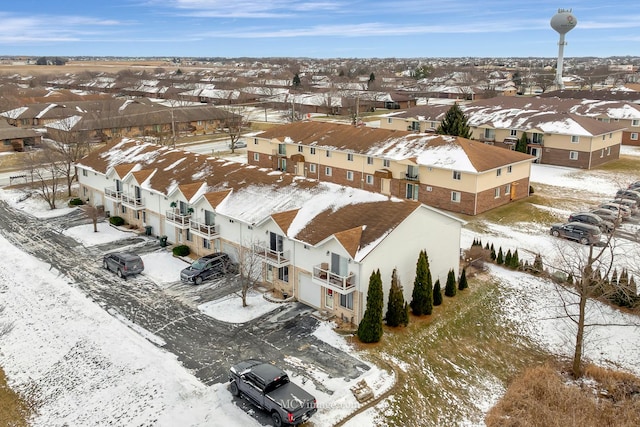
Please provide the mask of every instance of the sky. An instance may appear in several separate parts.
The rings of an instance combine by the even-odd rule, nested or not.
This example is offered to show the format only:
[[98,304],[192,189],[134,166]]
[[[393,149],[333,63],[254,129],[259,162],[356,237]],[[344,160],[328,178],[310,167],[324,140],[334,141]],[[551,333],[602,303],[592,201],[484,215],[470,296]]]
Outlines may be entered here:
[[[12,387],[17,390],[31,389],[33,398],[39,402],[39,413],[30,421],[33,427],[60,425],[139,425],[199,427],[240,425],[258,426],[254,420],[234,405],[226,384],[204,385],[170,353],[162,349],[162,339],[114,313],[109,313],[82,293],[69,277],[63,276],[46,264],[12,247],[4,237],[0,236],[0,305],[0,325],[10,323],[14,328],[0,339],[0,362]],[[514,322],[523,337],[529,338],[550,352],[562,356],[570,356],[572,335],[571,323],[559,315],[558,293],[549,280],[491,265],[490,274],[506,291],[501,305],[505,322]],[[559,246],[560,240],[548,235],[548,227],[531,222],[513,228],[489,223],[482,235],[464,228],[460,246],[469,247],[473,239],[479,237],[503,248],[519,248],[520,258],[532,262],[532,252],[545,253],[545,262],[554,264],[554,253],[561,247],[585,249],[583,245],[569,243]],[[640,328],[616,326],[590,328],[584,358],[602,366],[617,367],[640,376]],[[602,171],[588,171],[534,164],[532,174],[532,186],[548,185],[547,191],[581,191],[587,203],[594,203],[616,189],[616,182],[637,180],[639,176],[615,175]],[[319,369],[308,372],[334,392],[332,396],[315,389],[312,381],[293,380],[318,398],[319,411],[312,419],[315,427],[330,427],[358,405],[343,378],[326,378]],[[222,321],[241,323],[268,312],[271,303],[251,293],[249,310],[240,310],[240,299],[226,298],[201,305],[199,310]],[[162,288],[186,265],[166,251],[143,255],[146,277]],[[105,221],[94,234],[92,224],[69,228],[64,233],[87,247],[130,237],[130,232],[110,227]],[[42,219],[67,214],[72,207],[49,210],[44,202],[34,197],[21,201],[21,193],[0,188],[0,198],[16,208]],[[590,321],[603,324],[634,322],[623,313],[594,302],[589,311]],[[363,356],[333,331],[331,322],[321,322],[314,335],[331,345],[349,352],[355,357]],[[378,396],[392,386],[395,378],[372,365],[371,369],[355,380],[365,379]],[[348,427],[375,426],[380,412],[385,412],[385,400],[347,422]],[[627,242],[621,259],[638,266],[638,243]],[[478,395],[479,405],[488,411],[502,395],[498,393]],[[622,154],[640,156],[640,147],[623,147]],[[568,214],[561,208],[548,208],[562,218]],[[296,363],[295,356],[290,356],[287,363]],[[459,425],[475,425],[462,419]]]
[[566,35],[565,57],[640,56],[640,12],[627,0],[598,1],[592,0],[574,1],[438,0],[360,0],[352,1],[330,0],[115,0],[104,1],[64,0],[57,1],[21,0],[0,5],[0,56],[113,56],[136,57],[289,57],[334,58],[493,57],[557,57],[559,36],[550,26],[550,21],[559,8],[571,9],[578,25]]

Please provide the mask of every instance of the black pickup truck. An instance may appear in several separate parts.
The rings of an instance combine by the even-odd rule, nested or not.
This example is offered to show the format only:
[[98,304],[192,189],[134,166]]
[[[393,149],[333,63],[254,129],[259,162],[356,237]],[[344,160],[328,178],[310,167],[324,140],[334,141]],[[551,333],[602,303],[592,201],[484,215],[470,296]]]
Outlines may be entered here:
[[297,425],[306,421],[317,411],[316,399],[311,395],[294,383],[290,382],[288,375],[282,370],[271,364],[257,360],[250,359],[232,366],[229,373],[230,391],[235,396],[244,396],[255,405],[270,413],[275,427],[279,427],[284,424]]

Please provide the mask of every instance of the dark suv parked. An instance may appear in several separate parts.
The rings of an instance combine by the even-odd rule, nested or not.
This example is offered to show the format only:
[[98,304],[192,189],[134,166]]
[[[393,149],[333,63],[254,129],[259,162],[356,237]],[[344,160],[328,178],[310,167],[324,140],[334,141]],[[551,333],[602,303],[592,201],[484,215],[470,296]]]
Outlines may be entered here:
[[144,264],[141,258],[136,254],[128,252],[115,252],[104,255],[103,259],[103,267],[116,273],[119,277],[124,278],[141,273],[144,269]]
[[600,242],[601,238],[601,232],[598,227],[587,224],[575,222],[571,222],[563,224],[553,224],[549,232],[554,236],[559,237],[564,237],[564,238],[577,241],[583,244],[596,244]]
[[216,253],[204,256],[193,262],[192,265],[182,270],[180,274],[180,278],[182,282],[191,283],[198,285],[208,278],[221,276],[227,273],[233,273],[237,272],[237,266],[230,258],[228,254],[224,253]]
[[614,224],[610,221],[605,220],[599,216],[593,213],[585,212],[577,212],[570,215],[568,219],[569,222],[578,222],[593,225],[599,227],[602,232],[608,233],[612,232],[614,228]]

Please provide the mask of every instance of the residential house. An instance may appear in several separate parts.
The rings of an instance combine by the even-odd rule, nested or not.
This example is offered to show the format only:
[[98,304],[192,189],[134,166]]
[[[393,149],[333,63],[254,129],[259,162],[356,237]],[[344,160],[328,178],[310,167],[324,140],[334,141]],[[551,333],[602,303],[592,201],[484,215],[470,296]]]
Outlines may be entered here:
[[24,151],[26,146],[33,146],[41,144],[41,135],[32,129],[25,129],[8,124],[6,120],[0,119],[0,140],[2,141],[2,145],[0,145],[0,152]]
[[246,137],[248,164],[286,172],[299,176],[377,192],[387,196],[418,201],[437,208],[469,215],[475,215],[528,196],[531,163],[535,157],[518,152],[505,150],[462,138],[395,130],[311,121],[304,121],[274,127],[257,135]]
[[101,147],[76,163],[81,196],[95,206],[101,206],[111,215],[121,216],[131,227],[149,229],[153,235],[166,236],[169,243],[188,245],[195,257],[222,250],[243,264],[258,259],[261,283],[277,292],[287,294],[330,315],[358,324],[364,312],[370,275],[379,268],[387,297],[393,270],[397,269],[407,300],[411,297],[416,263],[420,250],[427,249],[433,280],[444,282],[450,268],[458,274],[462,220],[413,200],[404,200],[358,189],[257,168],[252,166],[132,140]]

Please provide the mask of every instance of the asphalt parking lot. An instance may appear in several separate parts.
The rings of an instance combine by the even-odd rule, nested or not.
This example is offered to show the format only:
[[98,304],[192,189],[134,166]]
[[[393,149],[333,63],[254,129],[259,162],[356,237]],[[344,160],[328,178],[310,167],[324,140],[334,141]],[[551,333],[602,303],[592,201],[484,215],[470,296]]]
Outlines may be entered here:
[[[238,361],[249,358],[259,358],[273,362],[302,379],[313,381],[318,390],[327,390],[309,376],[305,365],[321,369],[331,378],[356,378],[369,369],[368,365],[346,353],[331,346],[312,335],[320,321],[312,316],[313,309],[298,303],[287,303],[260,317],[241,324],[230,324],[211,318],[198,310],[197,305],[237,291],[238,285],[235,277],[230,276],[195,287],[176,282],[164,288],[142,275],[124,280],[103,269],[101,262],[103,254],[121,247],[133,248],[140,254],[163,250],[155,238],[139,236],[99,246],[86,247],[61,232],[66,228],[90,222],[79,209],[66,216],[48,219],[38,219],[12,209],[4,202],[0,201],[0,232],[15,246],[49,264],[57,270],[73,279],[73,283],[89,297],[111,314],[122,316],[160,338],[165,344],[161,347],[176,355],[186,369],[190,369],[204,384],[227,383],[228,367]],[[269,424],[269,418],[246,402],[235,400],[262,424]],[[294,356],[301,362],[297,365],[287,364],[287,356]]]

